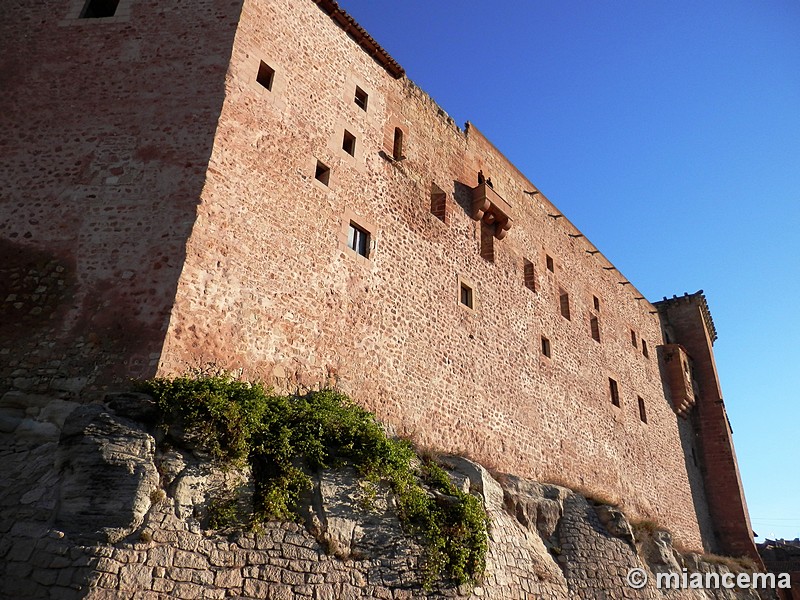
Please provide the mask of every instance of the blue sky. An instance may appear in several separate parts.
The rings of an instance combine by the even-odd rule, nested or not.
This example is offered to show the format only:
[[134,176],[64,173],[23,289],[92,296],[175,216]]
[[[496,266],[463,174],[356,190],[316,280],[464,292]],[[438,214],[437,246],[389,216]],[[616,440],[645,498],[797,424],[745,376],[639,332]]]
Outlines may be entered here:
[[597,2],[593,0],[525,1],[339,0],[342,5],[460,125],[471,120],[650,300],[704,289],[720,336],[714,349],[754,528],[761,537],[800,537],[800,415],[796,388],[800,365],[800,191],[800,4],[793,0],[640,1]]

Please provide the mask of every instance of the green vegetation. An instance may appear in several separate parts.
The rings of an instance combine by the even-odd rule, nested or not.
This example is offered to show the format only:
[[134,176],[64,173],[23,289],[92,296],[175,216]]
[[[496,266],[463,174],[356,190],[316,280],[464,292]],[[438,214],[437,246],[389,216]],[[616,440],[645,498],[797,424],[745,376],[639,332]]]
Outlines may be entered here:
[[[488,519],[480,499],[456,488],[445,471],[430,458],[420,459],[408,442],[389,438],[372,414],[356,405],[344,395],[328,390],[297,396],[275,395],[258,383],[242,381],[226,374],[198,374],[172,379],[157,379],[141,382],[137,388],[157,398],[164,425],[178,438],[223,464],[251,467],[255,481],[253,525],[271,519],[298,519],[297,506],[302,494],[312,485],[308,472],[347,464],[356,468],[363,477],[364,507],[369,507],[374,499],[378,482],[388,483],[396,497],[399,515],[406,531],[417,538],[424,547],[425,587],[442,578],[456,584],[474,582],[482,576],[488,547]],[[222,527],[238,521],[235,497],[223,497],[212,501],[209,512],[211,527]]]

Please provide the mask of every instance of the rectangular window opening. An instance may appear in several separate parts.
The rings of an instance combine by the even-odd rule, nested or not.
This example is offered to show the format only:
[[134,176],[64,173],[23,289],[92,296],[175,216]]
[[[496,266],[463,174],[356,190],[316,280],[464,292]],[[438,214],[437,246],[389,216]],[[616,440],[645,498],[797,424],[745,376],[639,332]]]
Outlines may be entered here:
[[620,407],[620,400],[617,382],[613,379],[609,377],[609,386],[611,401],[614,406]]
[[524,258],[524,285],[530,290],[536,292],[535,277],[534,264],[528,259]]
[[600,311],[600,301],[598,297],[597,296],[593,296],[593,300],[594,308],[596,311]]
[[638,402],[639,414],[641,422],[647,423],[646,409],[644,400],[640,397],[637,397]]
[[351,221],[350,223],[348,235],[348,246],[358,254],[365,257],[369,257],[370,243],[370,233]]
[[85,5],[80,15],[80,18],[105,18],[114,16],[118,7],[120,0],[88,0]]
[[637,336],[635,331],[631,329],[631,340],[632,346],[638,348]]
[[330,168],[321,162],[317,161],[315,173],[315,178],[322,183],[327,186],[329,185],[330,175]]
[[494,225],[488,225],[481,221],[481,237],[480,256],[489,262],[494,262]]
[[259,84],[271,92],[273,83],[275,72],[272,68],[263,61],[261,61],[260,64],[256,79]]
[[403,156],[403,141],[404,135],[402,129],[396,127],[394,131],[393,148],[392,155],[395,160],[402,160],[406,157]]
[[591,316],[590,320],[591,336],[595,341],[600,342],[600,336],[599,319],[595,316]]
[[439,188],[436,184],[432,184],[430,194],[430,210],[433,215],[444,223],[448,223],[447,204],[447,194]]
[[552,272],[554,272],[554,262],[552,257],[548,255],[546,255],[546,265],[548,270]]
[[355,155],[356,143],[356,139],[354,135],[348,131],[344,129],[342,149],[353,157]]
[[568,320],[571,320],[570,314],[569,297],[568,293],[563,290],[560,290],[560,299],[559,297],[560,305],[560,311],[562,316]]
[[360,87],[356,86],[354,100],[355,104],[360,108],[365,111],[367,110],[368,94],[363,90]]
[[543,355],[549,358],[551,357],[551,344],[549,339],[543,336],[541,338],[541,351]]
[[649,352],[646,341],[643,338],[641,341],[642,347],[642,351],[643,355],[645,358],[649,358]]
[[470,286],[463,282],[460,282],[460,303],[470,309],[474,309],[474,297],[473,290]]

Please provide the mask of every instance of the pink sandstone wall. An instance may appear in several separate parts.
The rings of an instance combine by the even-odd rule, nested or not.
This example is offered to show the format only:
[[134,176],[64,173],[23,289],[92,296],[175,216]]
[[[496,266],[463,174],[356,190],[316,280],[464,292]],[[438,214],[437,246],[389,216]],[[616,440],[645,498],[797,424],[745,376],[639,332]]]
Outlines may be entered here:
[[[392,77],[314,3],[306,0],[246,0],[226,81],[226,96],[194,228],[190,237],[159,369],[165,375],[210,361],[263,378],[283,388],[336,384],[406,435],[440,450],[464,452],[482,462],[529,477],[559,481],[620,497],[634,514],[668,524],[687,545],[701,547],[701,528],[709,532],[705,502],[693,503],[690,479],[699,482],[698,471],[683,458],[694,442],[690,430],[683,437],[662,383],[656,348],[663,340],[656,310],[617,272],[602,269],[609,264],[586,239],[568,236],[579,233],[544,197],[524,194],[535,189],[472,125],[462,132],[413,82]],[[470,217],[471,192],[479,168],[493,179],[496,189],[513,207],[513,227],[503,241],[494,240],[494,261],[481,258],[481,226]],[[367,259],[345,247],[350,219],[370,231],[375,245]],[[430,194],[433,183],[447,194],[448,224],[431,215]],[[388,161],[394,127],[403,128],[405,161]],[[474,311],[458,305],[460,280],[468,281],[477,294]],[[276,71],[271,91],[254,81],[261,60]],[[525,286],[523,259],[535,264],[535,292]],[[328,186],[314,179],[317,160],[332,168]],[[341,150],[345,128],[356,136],[355,157]],[[370,94],[366,112],[353,102],[356,85]],[[608,378],[618,381],[621,407],[611,405]],[[569,293],[571,319],[560,315],[559,293]],[[590,317],[599,318],[601,342],[591,338]],[[552,357],[541,355],[541,335],[551,340]],[[637,396],[645,401],[647,424],[640,420]],[[548,254],[554,261],[554,273],[545,268]],[[649,358],[643,355],[642,340],[648,342]]]
[[205,174],[224,93],[224,81],[240,6],[220,0],[195,0],[189,3],[122,0],[114,18],[78,19],[85,0],[60,0],[43,3],[15,1],[3,2],[0,36],[0,219],[0,392],[10,389],[79,391],[86,386],[97,388],[132,377],[154,375]]

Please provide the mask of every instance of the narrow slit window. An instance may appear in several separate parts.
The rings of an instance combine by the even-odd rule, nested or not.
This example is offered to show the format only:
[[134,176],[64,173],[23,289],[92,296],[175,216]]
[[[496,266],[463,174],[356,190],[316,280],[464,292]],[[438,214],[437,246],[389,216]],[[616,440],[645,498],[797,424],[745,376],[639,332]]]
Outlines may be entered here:
[[641,422],[647,423],[647,419],[645,403],[642,397],[638,397],[638,402],[639,414]]
[[256,79],[259,84],[271,92],[273,85],[275,70],[273,69],[262,60],[260,64]]
[[354,135],[348,131],[344,130],[342,146],[343,150],[352,156],[355,156],[356,143],[356,139]]
[[597,296],[593,296],[593,301],[594,309],[599,312],[600,310],[600,301],[598,297]]
[[480,256],[489,262],[494,262],[494,225],[488,225],[481,221],[481,237]]
[[463,282],[460,282],[460,304],[468,308],[473,309],[474,307],[474,297],[473,290],[470,286]]
[[644,339],[641,340],[642,348],[642,353],[645,358],[649,358],[649,352],[648,348],[647,343]]
[[358,254],[364,257],[369,257],[370,241],[370,233],[351,221],[350,223],[348,235],[348,246]]
[[355,104],[360,108],[365,111],[367,110],[368,94],[363,90],[360,87],[356,86],[354,100]]
[[551,357],[551,344],[549,339],[543,336],[541,338],[541,351],[543,355],[549,358]]
[[431,202],[430,210],[433,215],[444,223],[448,223],[447,204],[447,198],[446,193],[439,188],[436,184],[432,184],[430,194],[430,204]]
[[392,155],[395,160],[401,160],[404,158],[403,153],[403,139],[404,135],[402,130],[397,126],[394,131],[393,148]]
[[524,285],[530,290],[536,292],[535,281],[535,277],[534,264],[528,259],[524,258]]
[[609,377],[609,389],[610,393],[611,401],[614,406],[620,407],[620,400],[618,386],[617,382],[613,379]]
[[563,290],[561,290],[559,299],[560,305],[560,311],[562,316],[568,320],[571,320],[570,313],[569,298],[569,294]]
[[600,336],[599,319],[595,316],[591,316],[590,321],[591,336],[595,341],[600,342]]
[[635,331],[631,329],[630,334],[631,332],[631,342],[633,347],[638,348],[637,336]]
[[317,161],[315,172],[315,178],[322,183],[327,186],[329,185],[330,175],[330,168],[321,162]]
[[80,18],[102,18],[113,17],[117,10],[120,0],[88,0],[85,5],[81,13]]
[[546,255],[546,264],[547,268],[550,272],[554,272],[554,262],[552,257],[548,255]]

